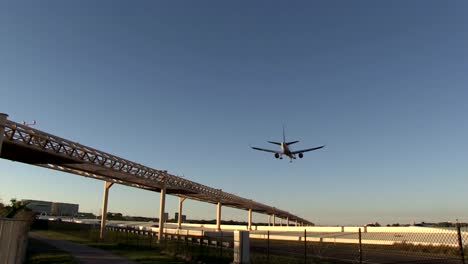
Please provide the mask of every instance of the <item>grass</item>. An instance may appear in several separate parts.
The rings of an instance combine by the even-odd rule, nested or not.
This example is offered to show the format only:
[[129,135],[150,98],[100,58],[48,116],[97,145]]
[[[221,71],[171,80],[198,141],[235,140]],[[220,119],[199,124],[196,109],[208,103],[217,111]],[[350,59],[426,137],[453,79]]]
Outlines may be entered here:
[[186,262],[178,260],[173,257],[165,255],[160,252],[156,249],[152,249],[138,246],[132,246],[124,245],[113,243],[102,243],[98,244],[94,244],[94,247],[100,248],[111,252],[129,259],[136,261],[140,263],[150,264],[160,264],[164,263],[169,264],[181,264]]
[[28,246],[26,259],[25,264],[43,264],[47,263],[58,264],[70,264],[75,263],[71,255],[48,244],[35,239],[30,238],[28,242]]
[[58,231],[44,230],[38,230],[33,232],[52,238],[74,242],[85,244],[91,243],[92,242],[88,239],[79,236],[74,234],[66,233]]
[[106,231],[105,241],[98,241],[99,231],[97,228],[79,224],[48,222],[48,230],[41,230],[33,231],[45,236],[79,243],[103,249],[132,260],[142,263],[169,263],[173,264],[186,263],[186,261],[201,261],[208,264],[213,263],[219,264],[232,262],[232,250],[222,250],[222,255],[219,248],[210,247],[179,241],[166,240],[158,245],[156,237],[131,233],[126,233],[110,230]]
[[[175,257],[163,254],[163,253],[155,248],[144,247],[140,246],[131,246],[118,243],[108,242],[98,242],[81,236],[73,231],[61,231],[39,230],[33,232],[52,238],[70,241],[87,245],[88,246],[99,248],[138,262],[146,264],[182,264],[186,262],[178,260]],[[49,257],[50,254],[46,253],[34,258],[33,262],[26,262],[35,264],[44,263],[74,263],[72,262],[66,262],[64,258],[64,262],[60,262],[60,256],[57,252],[54,258]],[[69,256],[68,254],[64,254]]]

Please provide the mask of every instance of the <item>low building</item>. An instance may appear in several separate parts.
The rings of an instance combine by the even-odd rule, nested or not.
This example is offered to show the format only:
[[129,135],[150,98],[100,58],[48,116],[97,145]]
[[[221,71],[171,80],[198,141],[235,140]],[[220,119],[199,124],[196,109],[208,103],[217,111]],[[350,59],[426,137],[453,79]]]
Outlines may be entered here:
[[79,206],[78,204],[63,203],[46,201],[25,199],[21,201],[25,203],[27,207],[36,213],[45,215],[64,216],[75,216],[78,214]]
[[51,215],[52,213],[52,205],[53,203],[49,201],[31,200],[22,200],[23,203],[26,203],[26,207],[30,209],[34,212],[40,214],[47,215]]
[[[175,218],[174,218],[177,223],[178,221],[179,213],[177,212],[175,212]],[[186,221],[186,215],[182,215],[182,217],[181,221],[184,222]]]
[[51,211],[52,215],[59,216],[73,216],[77,215],[79,210],[79,206],[78,204],[60,203],[54,203],[56,202],[52,203],[52,209]]

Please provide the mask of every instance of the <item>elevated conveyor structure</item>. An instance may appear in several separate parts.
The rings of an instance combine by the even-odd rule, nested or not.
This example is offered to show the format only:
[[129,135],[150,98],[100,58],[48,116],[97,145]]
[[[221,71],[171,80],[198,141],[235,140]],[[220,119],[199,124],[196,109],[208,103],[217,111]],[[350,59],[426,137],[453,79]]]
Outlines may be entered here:
[[[34,165],[115,183],[127,185],[148,190],[159,192],[164,188],[167,194],[214,204],[220,204],[238,209],[251,210],[258,213],[271,215],[308,225],[312,223],[286,211],[210,187],[173,175],[163,170],[154,169],[78,143],[49,134],[9,120],[4,117],[3,143],[0,135],[0,157],[5,159]],[[3,126],[0,122],[0,132]]]

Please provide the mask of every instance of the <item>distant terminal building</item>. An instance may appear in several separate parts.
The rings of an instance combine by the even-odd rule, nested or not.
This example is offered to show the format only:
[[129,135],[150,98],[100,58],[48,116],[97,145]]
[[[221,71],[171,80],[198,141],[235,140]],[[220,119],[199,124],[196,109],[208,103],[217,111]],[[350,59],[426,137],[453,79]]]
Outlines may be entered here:
[[25,205],[34,212],[40,214],[59,216],[74,216],[78,214],[79,206],[78,204],[62,203],[46,201],[36,200],[30,200],[26,199],[21,201],[27,204]]
[[52,202],[47,201],[31,200],[22,200],[23,203],[26,203],[26,207],[27,207],[36,213],[48,215],[51,215],[52,209]]
[[77,215],[79,210],[79,206],[78,204],[60,203],[54,203],[56,202],[52,203],[52,209],[51,213],[54,215],[59,216],[73,216]]
[[[179,213],[177,212],[175,212],[175,218],[174,218],[176,222],[178,221]],[[181,220],[182,222],[186,222],[186,215],[182,215],[182,219]]]

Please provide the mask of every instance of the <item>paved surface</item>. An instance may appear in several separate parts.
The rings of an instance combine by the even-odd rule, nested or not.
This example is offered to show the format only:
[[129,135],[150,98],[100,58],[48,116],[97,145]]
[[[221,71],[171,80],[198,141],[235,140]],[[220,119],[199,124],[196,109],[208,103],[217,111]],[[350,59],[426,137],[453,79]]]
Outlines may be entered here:
[[100,249],[89,247],[84,245],[63,240],[59,240],[50,238],[34,233],[29,232],[29,237],[42,241],[67,252],[70,253],[76,262],[82,264],[137,264],[137,262],[132,261],[119,256]]

